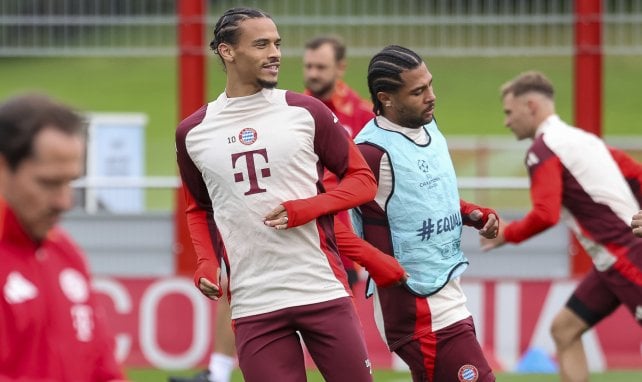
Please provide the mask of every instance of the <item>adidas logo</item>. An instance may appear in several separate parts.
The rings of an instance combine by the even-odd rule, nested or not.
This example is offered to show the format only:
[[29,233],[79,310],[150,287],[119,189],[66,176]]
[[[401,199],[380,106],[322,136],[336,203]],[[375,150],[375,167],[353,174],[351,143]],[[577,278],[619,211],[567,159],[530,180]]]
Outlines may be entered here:
[[538,163],[539,163],[539,158],[533,152],[529,152],[526,159],[526,164],[529,168],[530,167]]
[[24,302],[35,298],[38,294],[38,289],[30,281],[25,278],[18,272],[14,271],[9,274],[3,289],[5,299],[8,303],[13,304],[23,303]]

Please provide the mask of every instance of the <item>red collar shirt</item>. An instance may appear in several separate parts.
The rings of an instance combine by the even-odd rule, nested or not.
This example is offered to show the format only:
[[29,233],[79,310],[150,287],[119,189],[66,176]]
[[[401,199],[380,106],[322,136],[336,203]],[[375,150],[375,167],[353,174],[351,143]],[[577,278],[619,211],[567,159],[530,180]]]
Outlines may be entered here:
[[117,380],[124,378],[114,356],[112,338],[105,333],[102,312],[97,309],[85,260],[79,249],[61,229],[55,227],[41,243],[34,242],[23,230],[13,212],[0,199],[0,284],[1,288],[0,307],[0,382],[19,380],[24,381],[93,381],[97,382]]

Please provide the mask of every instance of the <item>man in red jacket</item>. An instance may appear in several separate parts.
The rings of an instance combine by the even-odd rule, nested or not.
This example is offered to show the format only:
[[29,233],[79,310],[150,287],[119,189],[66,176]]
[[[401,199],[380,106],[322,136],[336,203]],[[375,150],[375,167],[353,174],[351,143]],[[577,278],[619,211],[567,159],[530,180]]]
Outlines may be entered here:
[[304,72],[305,94],[310,95],[322,101],[337,117],[342,125],[348,132],[353,139],[364,125],[374,117],[371,103],[361,97],[342,80],[347,67],[346,54],[346,46],[338,36],[318,36],[308,41],[305,46],[303,61]]
[[[367,122],[374,118],[371,102],[362,98],[342,80],[347,67],[346,46],[340,37],[332,35],[321,35],[313,38],[306,43],[303,61],[305,90],[305,94],[310,95],[322,101],[336,116],[343,127],[351,138],[355,137]],[[340,255],[348,276],[348,281],[351,288],[358,280],[358,274],[353,262],[345,256]],[[327,191],[335,188],[337,183],[337,177],[326,170],[323,183]],[[343,211],[336,214],[345,225],[351,225],[347,212]]]
[[0,382],[16,381],[39,382],[67,381],[71,382],[84,381],[99,382],[123,380],[124,376],[114,357],[113,340],[105,331],[101,311],[97,308],[85,259],[76,245],[57,225],[61,214],[73,206],[73,192],[70,182],[82,174],[85,145],[83,132],[84,124],[81,118],[69,108],[40,95],[28,95],[11,99],[0,106],[0,285],[2,292],[0,299]]

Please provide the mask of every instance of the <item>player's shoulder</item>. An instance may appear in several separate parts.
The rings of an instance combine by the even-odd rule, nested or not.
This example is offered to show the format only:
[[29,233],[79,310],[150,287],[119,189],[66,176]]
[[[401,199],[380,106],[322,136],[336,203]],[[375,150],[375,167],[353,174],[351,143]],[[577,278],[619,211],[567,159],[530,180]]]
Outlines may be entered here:
[[78,269],[85,273],[87,272],[87,261],[83,252],[80,247],[62,227],[55,226],[48,234],[46,240],[43,244],[50,254],[58,257],[61,261]]
[[184,134],[193,128],[203,123],[207,116],[214,115],[224,108],[227,102],[227,97],[223,91],[217,99],[203,105],[197,110],[182,120],[177,127],[177,134]]
[[374,115],[372,111],[373,106],[372,101],[368,98],[364,98],[355,90],[351,88],[348,88],[348,93],[349,97],[356,106],[358,109],[365,110],[370,112]]
[[204,119],[208,109],[209,104],[205,104],[200,108],[196,111],[187,117],[182,120],[177,127],[177,135],[183,133],[183,134],[190,130],[194,127],[200,124]]
[[321,101],[315,97],[292,91],[288,90],[285,93],[285,101],[288,106],[302,108],[308,111],[315,120],[324,119],[330,119],[335,123],[339,121],[334,113]]
[[554,126],[550,126],[535,138],[531,147],[537,150],[542,150],[546,149],[550,150],[561,157],[573,154],[577,152],[584,152],[591,148],[601,148],[605,143],[597,136],[589,132],[573,126],[564,123],[560,123]]
[[308,105],[316,106],[320,105],[324,107],[326,106],[319,100],[313,96],[294,91],[290,90],[283,90],[284,98],[288,105],[293,106],[302,106],[304,107]]
[[372,142],[366,141],[364,142],[357,143],[357,147],[365,159],[369,162],[379,162],[384,155],[387,154],[387,150],[382,146]]
[[67,232],[63,228],[56,226],[51,229],[46,238],[45,245],[59,249],[66,253],[69,253],[82,256],[80,248]]
[[560,158],[564,151],[565,150],[554,143],[559,141],[557,137],[554,137],[555,133],[551,134],[547,133],[538,135],[533,140],[529,148],[527,149],[524,160],[526,167],[532,170],[538,167],[549,159]]

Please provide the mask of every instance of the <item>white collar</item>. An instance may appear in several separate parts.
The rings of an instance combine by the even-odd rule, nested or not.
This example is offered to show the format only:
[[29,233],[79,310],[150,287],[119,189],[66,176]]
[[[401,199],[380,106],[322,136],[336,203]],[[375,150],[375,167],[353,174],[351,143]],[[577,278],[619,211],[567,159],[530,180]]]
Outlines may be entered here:
[[540,124],[537,128],[535,134],[535,138],[536,138],[545,133],[545,131],[549,129],[551,126],[558,125],[563,123],[560,117],[556,114],[552,114],[543,121]]
[[412,128],[404,127],[393,122],[383,116],[380,115],[375,117],[377,123],[379,127],[386,130],[393,131],[401,133],[413,141],[419,144],[425,144],[428,140],[425,129],[423,127],[419,128]]

